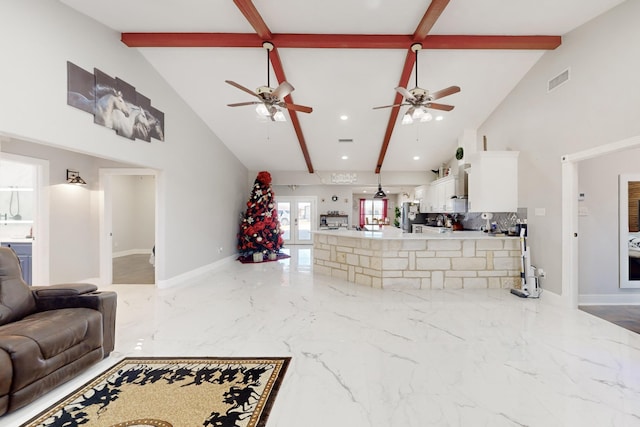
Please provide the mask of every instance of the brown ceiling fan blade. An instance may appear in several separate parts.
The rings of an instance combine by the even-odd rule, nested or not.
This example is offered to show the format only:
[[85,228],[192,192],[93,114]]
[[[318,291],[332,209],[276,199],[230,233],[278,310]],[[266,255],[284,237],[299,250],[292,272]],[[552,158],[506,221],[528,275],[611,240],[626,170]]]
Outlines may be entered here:
[[449,87],[433,93],[430,95],[431,99],[435,100],[460,92],[460,87],[456,86],[452,86],[450,87]]
[[295,90],[293,86],[284,80],[271,94],[271,96],[281,100]]
[[406,105],[411,105],[409,104],[396,104],[392,105],[388,105],[384,106],[373,107],[374,110],[377,109],[389,108],[394,107],[398,107]]
[[413,94],[403,87],[396,87],[395,90],[402,95],[405,99],[413,101],[416,100],[416,99]]
[[446,111],[450,111],[454,109],[454,106],[444,104],[434,103],[429,103],[425,105],[428,108]]
[[260,104],[262,102],[255,101],[253,102],[244,102],[229,104],[227,104],[227,106],[234,107],[250,105]]
[[233,81],[229,80],[225,80],[225,82],[243,91],[261,99],[263,99],[253,91]]
[[284,107],[288,109],[300,112],[306,113],[310,113],[314,110],[310,107],[293,104],[285,103],[283,103]]

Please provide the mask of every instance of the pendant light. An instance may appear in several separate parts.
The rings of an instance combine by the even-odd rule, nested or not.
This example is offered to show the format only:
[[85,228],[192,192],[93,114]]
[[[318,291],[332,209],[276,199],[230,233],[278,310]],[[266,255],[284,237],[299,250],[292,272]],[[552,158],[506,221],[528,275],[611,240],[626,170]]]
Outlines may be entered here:
[[374,194],[373,198],[377,198],[378,199],[387,197],[386,194],[382,189],[381,184],[381,176],[382,175],[378,174],[378,191]]

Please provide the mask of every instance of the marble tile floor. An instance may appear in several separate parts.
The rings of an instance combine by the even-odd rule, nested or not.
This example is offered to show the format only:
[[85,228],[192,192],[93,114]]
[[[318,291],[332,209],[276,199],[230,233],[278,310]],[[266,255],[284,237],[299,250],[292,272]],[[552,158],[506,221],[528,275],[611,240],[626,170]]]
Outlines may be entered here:
[[378,290],[313,274],[310,247],[291,247],[291,259],[259,264],[228,263],[188,285],[162,290],[146,285],[110,285],[119,295],[116,349],[111,356],[81,376],[25,408],[0,419],[0,426],[17,426],[125,356],[292,356],[292,362],[267,423],[271,427],[329,427],[522,426],[640,426],[640,335],[578,310],[559,307],[542,299],[522,299],[510,294],[508,290]]

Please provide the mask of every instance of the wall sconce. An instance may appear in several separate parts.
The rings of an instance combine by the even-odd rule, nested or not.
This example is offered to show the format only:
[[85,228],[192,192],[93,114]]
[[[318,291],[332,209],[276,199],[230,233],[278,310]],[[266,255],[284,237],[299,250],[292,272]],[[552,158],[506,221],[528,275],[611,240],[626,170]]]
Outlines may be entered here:
[[86,183],[80,176],[78,171],[74,171],[67,169],[67,183],[72,184],[82,185],[86,185]]

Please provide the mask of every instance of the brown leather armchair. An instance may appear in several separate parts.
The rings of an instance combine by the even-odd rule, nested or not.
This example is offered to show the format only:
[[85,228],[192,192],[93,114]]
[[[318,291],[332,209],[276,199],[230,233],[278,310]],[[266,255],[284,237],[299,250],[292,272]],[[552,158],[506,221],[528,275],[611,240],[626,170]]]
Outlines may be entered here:
[[65,284],[30,288],[22,279],[20,265],[17,257],[11,248],[0,247],[0,416],[26,405],[57,386],[69,380],[90,366],[107,357],[114,347],[116,307],[117,297],[115,292],[99,292],[94,284]]

